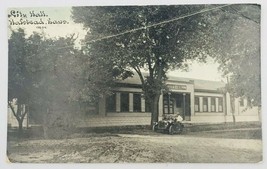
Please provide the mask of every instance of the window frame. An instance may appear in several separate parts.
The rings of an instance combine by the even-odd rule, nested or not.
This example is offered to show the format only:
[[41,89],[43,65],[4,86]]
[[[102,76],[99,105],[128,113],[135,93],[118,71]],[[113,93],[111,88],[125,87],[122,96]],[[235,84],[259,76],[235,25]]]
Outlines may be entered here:
[[[216,112],[216,98],[218,97],[210,97],[211,99],[211,101],[210,104],[211,102],[210,107],[211,112]],[[212,110],[213,102],[214,100],[214,110]]]
[[[203,101],[202,104],[203,108],[203,112],[208,112],[208,96],[203,96],[205,97],[201,97],[203,98],[202,101]],[[205,103],[204,100],[206,101],[206,110],[204,110],[204,108],[205,104],[203,103]]]
[[[130,111],[129,107],[130,109],[129,99],[130,101],[129,96],[129,92],[120,92],[120,112],[130,112]],[[123,96],[126,96],[127,94],[127,97],[123,98]]]
[[[142,112],[142,97],[141,93],[133,93],[133,112]],[[138,104],[139,102],[138,106],[136,103],[136,99],[135,101],[136,97],[137,95],[138,97]],[[138,107],[137,108],[139,109],[136,109],[136,107],[137,105]]]
[[[195,112],[200,112],[200,97],[199,96],[195,96],[194,99],[195,99],[194,102],[194,106]],[[197,111],[195,106],[198,106],[198,110]],[[196,101],[197,99],[197,103],[196,105]]]

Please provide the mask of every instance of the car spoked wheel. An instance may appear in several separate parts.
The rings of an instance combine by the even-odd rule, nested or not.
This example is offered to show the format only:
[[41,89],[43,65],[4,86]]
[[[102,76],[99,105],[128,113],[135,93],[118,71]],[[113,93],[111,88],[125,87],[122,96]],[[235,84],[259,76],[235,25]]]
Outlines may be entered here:
[[175,131],[174,130],[174,126],[172,124],[169,128],[169,134],[172,135],[173,135]]
[[157,125],[153,125],[152,130],[156,132],[158,130],[158,126]]

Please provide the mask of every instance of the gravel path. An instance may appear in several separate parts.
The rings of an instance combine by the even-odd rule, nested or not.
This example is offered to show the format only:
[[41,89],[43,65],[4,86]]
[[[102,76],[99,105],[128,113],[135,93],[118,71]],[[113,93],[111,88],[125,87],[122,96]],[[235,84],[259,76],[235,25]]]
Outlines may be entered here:
[[8,157],[11,162],[52,163],[102,163],[100,162],[109,163],[145,163],[149,162],[174,163],[184,163],[189,162],[193,163],[200,162],[212,163],[223,162],[238,163],[242,162],[251,163],[262,161],[262,140],[244,139],[233,139],[211,138],[182,135],[172,135],[172,136],[164,134],[152,135],[145,135],[123,134],[109,136],[94,134],[84,138],[75,138],[60,140],[31,140],[19,142],[11,141],[8,144]]

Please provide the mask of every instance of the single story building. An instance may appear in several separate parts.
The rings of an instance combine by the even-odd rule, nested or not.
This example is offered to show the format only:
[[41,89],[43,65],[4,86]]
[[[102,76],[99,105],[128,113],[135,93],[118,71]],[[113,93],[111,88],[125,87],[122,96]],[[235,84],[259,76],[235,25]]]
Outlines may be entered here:
[[[225,83],[217,81],[212,81],[175,77],[168,77],[166,83],[169,89],[168,93],[163,91],[160,97],[158,106],[159,116],[159,120],[161,119],[163,114],[175,114],[179,112],[183,117],[185,123],[210,123],[231,122],[233,121],[229,93],[225,93],[223,89],[225,87]],[[113,94],[110,96],[102,96],[96,107],[90,107],[89,111],[94,113],[88,113],[81,116],[76,124],[77,127],[89,127],[112,126],[137,125],[150,125],[151,113],[148,104],[142,95],[141,81],[137,75],[118,82],[117,87],[113,89]],[[235,98],[235,117],[237,122],[244,121],[260,121],[259,112],[259,108],[257,107],[247,108],[248,102],[246,99]],[[9,126],[17,126],[17,122],[10,109],[9,108],[8,119]],[[24,122],[24,126],[27,126],[29,118],[26,116]]]
[[[233,121],[229,93],[225,93],[223,89],[225,87],[225,83],[217,81],[211,81],[195,79],[173,77],[169,77],[166,83],[169,89],[168,93],[162,92],[160,97],[158,106],[159,114],[159,119],[161,119],[163,114],[174,114],[179,112],[184,117],[184,122],[191,123],[210,123],[231,122]],[[138,76],[136,75],[132,77],[118,82],[117,87],[113,89],[113,95],[109,96],[103,96],[99,101],[95,115],[88,115],[83,118],[78,125],[81,127],[111,126],[132,125],[150,125],[151,113],[148,104],[142,95],[141,82]],[[247,108],[248,103],[246,99],[239,99],[235,99],[235,116],[237,122],[244,121],[258,121],[260,120],[258,107]]]

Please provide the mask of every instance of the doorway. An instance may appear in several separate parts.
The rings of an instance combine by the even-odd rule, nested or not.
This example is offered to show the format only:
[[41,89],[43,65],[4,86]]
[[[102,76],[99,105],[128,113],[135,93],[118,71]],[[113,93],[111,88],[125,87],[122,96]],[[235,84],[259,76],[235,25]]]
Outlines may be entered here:
[[184,120],[189,121],[191,120],[191,116],[190,101],[190,94],[188,93],[172,93],[168,92],[170,93],[165,93],[163,96],[163,114],[175,114],[179,113],[183,118]]

